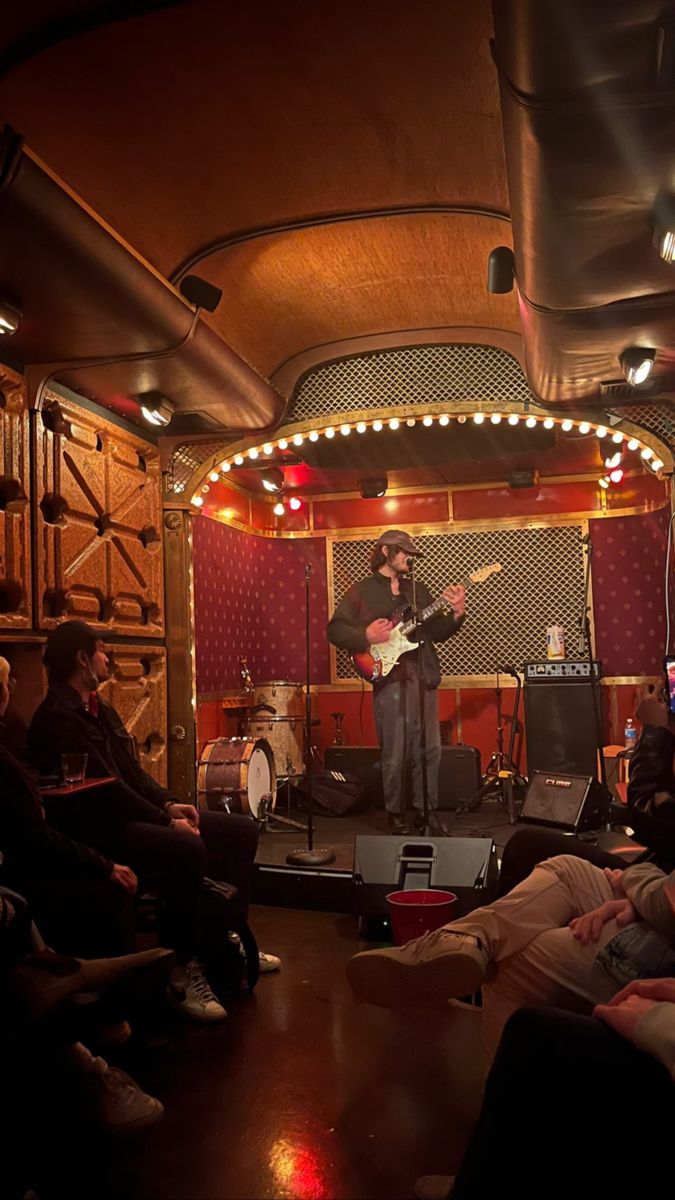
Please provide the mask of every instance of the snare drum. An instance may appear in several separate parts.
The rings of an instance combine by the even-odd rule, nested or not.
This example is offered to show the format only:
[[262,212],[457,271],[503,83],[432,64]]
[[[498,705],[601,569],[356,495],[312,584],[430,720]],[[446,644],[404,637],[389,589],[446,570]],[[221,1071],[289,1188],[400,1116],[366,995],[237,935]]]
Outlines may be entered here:
[[276,777],[274,757],[269,743],[263,738],[219,738],[209,742],[204,746],[198,768],[198,795],[200,807],[213,810],[220,810],[226,805],[234,811],[249,814],[259,820],[263,815],[262,797],[268,797],[265,808],[274,810],[276,802]]

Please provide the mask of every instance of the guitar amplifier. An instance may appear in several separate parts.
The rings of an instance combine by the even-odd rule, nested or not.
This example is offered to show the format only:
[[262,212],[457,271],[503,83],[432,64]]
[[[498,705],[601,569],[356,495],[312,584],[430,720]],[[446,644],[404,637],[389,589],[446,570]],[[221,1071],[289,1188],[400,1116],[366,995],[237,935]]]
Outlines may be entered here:
[[525,726],[528,772],[540,771],[555,774],[596,775],[597,770],[597,742],[594,692],[599,686],[599,664],[595,663],[592,677],[589,662],[581,660],[546,660],[524,664]]
[[607,820],[607,808],[600,785],[590,776],[540,771],[535,770],[531,775],[529,785],[519,817],[520,821],[573,832],[600,828]]
[[[479,749],[469,746],[442,746],[439,776],[439,810],[456,809],[460,803],[474,795],[481,783],[481,763]],[[380,747],[343,746],[328,746],[324,755],[325,769],[355,776],[364,784],[365,793],[364,800],[370,806],[383,807],[384,803],[380,765]]]

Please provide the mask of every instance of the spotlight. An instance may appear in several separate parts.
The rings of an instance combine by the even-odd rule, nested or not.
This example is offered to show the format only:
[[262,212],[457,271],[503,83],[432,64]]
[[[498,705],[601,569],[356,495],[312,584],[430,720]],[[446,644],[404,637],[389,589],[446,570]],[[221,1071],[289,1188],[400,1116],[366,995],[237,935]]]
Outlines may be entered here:
[[636,451],[639,447],[639,440],[633,438],[628,441],[627,445],[627,449],[632,452]]
[[488,258],[487,291],[493,294],[506,294],[513,290],[515,271],[515,261],[513,252],[509,247],[499,246],[491,251]]
[[375,420],[372,427],[374,432],[380,432],[383,428],[383,422],[380,420]]
[[334,438],[335,434],[335,429],[332,427],[327,427],[324,432],[325,432],[325,437],[330,440]]
[[298,511],[302,507],[302,503],[301,499],[296,496],[292,496],[289,500],[289,506],[292,511]]
[[596,427],[595,433],[598,438],[601,439],[605,438],[607,435],[607,429],[603,425]]
[[304,439],[302,434],[296,433],[293,437],[293,445],[299,446],[303,444]]
[[508,418],[508,424],[515,427],[519,422],[519,416],[516,414],[511,414]]
[[260,473],[260,477],[263,488],[268,492],[273,493],[279,492],[282,488],[284,483],[284,475],[282,470],[276,467],[268,467]]
[[630,347],[623,351],[619,360],[626,379],[629,385],[633,387],[639,386],[647,381],[653,370],[656,353],[655,349],[638,347]]
[[194,306],[209,312],[215,311],[222,297],[222,290],[197,275],[187,275],[181,281],[179,286],[182,294]]
[[450,421],[450,416],[444,414],[439,417],[439,425],[444,426],[444,427],[448,425]]
[[610,484],[609,478],[605,476],[606,477],[600,477],[598,481],[600,487],[606,490],[609,488]]
[[213,482],[218,482],[219,478],[219,473],[215,471],[211,471],[209,475],[209,479]]
[[573,421],[567,419],[562,422],[561,429],[565,432],[570,432],[573,428]]
[[202,506],[204,502],[203,500],[203,496],[199,495],[192,496],[191,502],[194,506],[198,507]]
[[425,427],[429,427],[433,425],[433,417],[430,415],[426,415],[423,419],[422,423]]
[[548,430],[552,429],[555,423],[552,418],[546,418],[543,423],[544,428]]
[[223,461],[220,465],[220,472],[224,474],[228,473],[231,469],[231,464],[227,461]]
[[617,484],[621,482],[624,476],[623,468],[618,467],[610,471],[609,477],[612,483]]
[[400,425],[400,421],[396,418],[392,418],[388,423],[390,429],[394,431],[398,429]]
[[356,431],[360,434],[366,433],[367,428],[366,422],[361,421],[356,424]]
[[535,427],[537,423],[536,418],[530,415],[525,421],[526,427],[531,429]]
[[490,418],[491,423],[494,425],[500,424],[502,419],[501,415],[497,413],[493,413]]
[[622,460],[622,456],[621,452],[617,452],[609,457],[605,458],[604,464],[606,468],[611,469],[615,468],[619,466]]
[[653,243],[658,250],[661,257],[666,263],[671,264],[675,261],[675,193],[662,191],[657,195],[652,212],[653,230]]
[[285,514],[285,508],[282,502],[278,502],[274,505],[273,512],[275,516],[280,517]]
[[387,476],[367,478],[362,479],[359,484],[359,488],[362,498],[367,499],[384,496],[387,490],[388,482]]
[[[175,412],[175,405],[166,397],[157,391],[150,391],[145,393],[139,394],[138,399],[140,403],[142,416],[148,424],[157,427],[164,427],[168,426]],[[2,310],[0,308],[0,320]]]
[[483,413],[475,413],[473,416],[473,422],[479,425],[484,422],[485,418]]
[[590,423],[585,421],[584,421],[579,424],[579,433],[583,435],[587,435],[590,431]]
[[10,336],[16,333],[21,322],[22,314],[18,309],[4,301],[0,301],[0,335]]

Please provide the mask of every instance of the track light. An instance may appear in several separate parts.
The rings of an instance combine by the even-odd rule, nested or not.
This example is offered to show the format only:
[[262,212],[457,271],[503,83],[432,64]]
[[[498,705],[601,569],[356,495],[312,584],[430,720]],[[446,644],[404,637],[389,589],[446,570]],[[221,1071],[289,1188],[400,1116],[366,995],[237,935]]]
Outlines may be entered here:
[[653,348],[631,347],[623,351],[619,360],[627,382],[632,387],[640,386],[647,381],[653,370],[656,352]]
[[494,294],[504,294],[513,291],[515,273],[515,261],[513,252],[509,247],[499,246],[491,251],[488,258],[487,287],[488,292]]
[[146,422],[155,427],[164,427],[168,426],[175,412],[175,405],[164,395],[156,391],[151,391],[137,395],[141,407],[141,413]]
[[4,301],[0,301],[0,335],[10,336],[16,333],[21,322],[22,314],[18,309]]
[[281,491],[284,483],[284,475],[281,469],[274,467],[269,467],[260,472],[260,477],[263,488],[268,492],[273,493]]
[[359,488],[362,498],[367,499],[384,496],[387,490],[388,480],[386,476],[382,476],[363,479],[360,481]]
[[666,263],[671,264],[675,261],[675,193],[663,191],[657,195],[652,212],[653,232],[653,242],[661,257]]
[[222,297],[222,290],[199,276],[191,274],[184,277],[179,284],[180,290],[184,297],[194,306],[209,312],[215,311]]

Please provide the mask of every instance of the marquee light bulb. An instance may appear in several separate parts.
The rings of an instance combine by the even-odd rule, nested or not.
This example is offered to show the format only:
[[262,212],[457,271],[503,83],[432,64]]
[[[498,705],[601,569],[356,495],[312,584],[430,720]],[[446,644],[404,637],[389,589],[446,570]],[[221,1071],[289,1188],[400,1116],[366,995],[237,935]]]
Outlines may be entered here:
[[553,428],[555,423],[553,419],[549,417],[544,420],[543,425],[545,429],[549,430]]
[[273,444],[268,442],[263,445],[263,451],[265,455],[271,455],[273,452]]
[[439,419],[439,424],[444,427],[448,425],[450,421],[450,417],[444,413]]
[[610,473],[609,477],[611,481],[616,484],[621,482],[624,476],[624,471],[620,468],[614,468]]
[[525,424],[527,428],[534,428],[537,423],[535,416],[529,416],[526,420]]
[[612,440],[615,444],[620,445],[623,441],[623,435],[621,432],[617,431],[612,434]]
[[253,460],[257,459],[259,455],[259,452],[257,448],[254,447],[249,449],[248,453],[248,457]]
[[234,463],[238,466],[239,466],[243,465],[244,461],[243,455],[239,454],[237,454],[234,459]]
[[475,413],[473,416],[473,422],[479,425],[484,422],[485,418],[483,413]]
[[433,425],[433,417],[430,415],[425,415],[422,422],[425,427],[429,427]]
[[639,440],[633,438],[628,441],[627,445],[627,449],[632,452],[638,450],[639,446]]
[[655,455],[651,448],[647,447],[644,447],[641,452],[641,456],[645,461],[649,461]]
[[406,426],[411,428],[415,426],[416,424],[416,419],[411,417],[407,419],[406,420]]
[[584,421],[579,424],[579,434],[585,435],[589,433],[591,428],[590,423]]
[[289,500],[289,506],[292,511],[298,511],[302,507],[302,503],[301,499],[293,495]]
[[351,428],[349,424],[344,424],[340,426],[340,431],[343,436],[347,436],[351,433]]
[[304,438],[301,433],[296,433],[293,437],[293,445],[299,446],[303,444]]
[[282,502],[278,502],[274,505],[273,512],[275,516],[280,517],[284,515],[285,512],[285,508]]
[[281,438],[283,439],[280,439],[278,445],[280,450],[286,450],[288,447],[288,442],[285,438]]
[[204,503],[202,495],[196,495],[192,497],[191,503],[197,507],[201,507]]
[[601,425],[596,427],[595,434],[600,439],[607,437],[607,428]]
[[356,425],[356,431],[360,434],[366,433],[367,428],[367,424],[363,421],[359,421]]
[[388,423],[390,429],[394,431],[398,429],[400,425],[400,421],[396,418],[392,418]]
[[501,423],[502,419],[501,415],[494,412],[491,416],[490,420],[493,425],[497,425]]
[[309,433],[309,439],[311,442],[315,442],[319,439],[319,435],[317,431],[314,430]]
[[380,420],[375,420],[372,427],[375,432],[380,432],[383,428],[383,422]]
[[609,488],[610,482],[608,477],[600,477],[598,481],[600,487],[606,490]]
[[573,428],[573,421],[567,419],[562,422],[561,427],[564,432],[570,432]]
[[650,465],[653,471],[657,472],[662,469],[664,465],[663,461],[659,458],[654,458]]
[[330,440],[334,438],[335,434],[335,429],[332,427],[327,427],[325,430],[325,437]]
[[519,418],[517,414],[511,414],[508,418],[508,424],[515,427],[519,422]]
[[209,473],[209,479],[213,482],[217,482],[219,479],[219,474],[217,471],[213,471]]
[[223,461],[220,465],[220,472],[224,474],[228,473],[231,469],[231,464],[227,461]]
[[465,414],[460,414],[457,419],[459,424],[463,424],[467,422],[467,418]]

